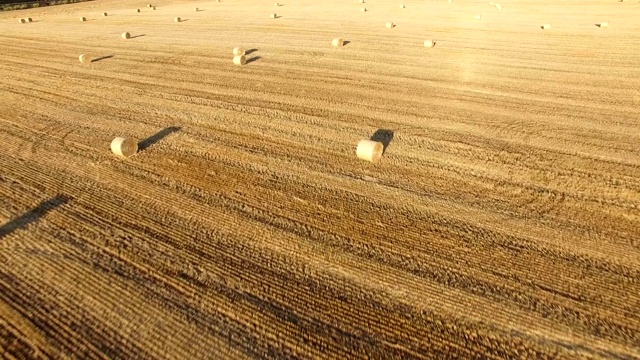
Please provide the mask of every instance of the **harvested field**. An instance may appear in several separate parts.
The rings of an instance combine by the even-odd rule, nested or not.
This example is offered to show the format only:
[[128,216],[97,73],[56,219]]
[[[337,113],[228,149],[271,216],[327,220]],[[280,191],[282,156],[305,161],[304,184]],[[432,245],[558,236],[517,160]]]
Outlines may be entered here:
[[[142,3],[119,0],[96,1],[0,13],[0,287],[0,353],[9,358],[322,358],[640,359],[640,66],[640,3],[633,1],[508,0],[500,12],[485,1],[405,1],[406,10],[393,0],[368,1],[365,14],[359,2],[295,0],[278,6],[278,21],[269,18],[274,2],[234,0],[204,2],[165,0],[153,11]],[[368,137],[385,145],[384,157],[375,164],[355,157],[357,142]],[[136,154],[124,159],[111,154],[110,143],[115,137],[141,139]],[[234,66],[230,50],[241,44],[246,48],[247,66]],[[349,41],[342,49],[330,45],[337,35]],[[78,54],[92,54],[91,63],[80,64]],[[438,46],[426,49],[424,39],[432,39]],[[391,20],[398,25],[391,31],[382,25]],[[125,42],[120,35],[127,30],[134,36]],[[185,21],[178,26],[171,20],[178,15]]]

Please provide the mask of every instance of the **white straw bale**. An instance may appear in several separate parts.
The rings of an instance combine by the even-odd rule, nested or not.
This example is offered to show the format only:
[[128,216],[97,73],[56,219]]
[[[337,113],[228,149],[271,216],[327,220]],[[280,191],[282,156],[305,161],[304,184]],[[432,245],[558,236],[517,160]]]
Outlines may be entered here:
[[130,33],[128,32],[123,32],[125,33],[121,33],[123,34],[121,35],[123,39],[130,39],[131,37]]
[[431,40],[425,40],[424,43],[424,47],[431,48],[433,48],[435,45],[435,41]]
[[139,13],[142,11],[140,9],[136,9],[136,12]]
[[20,21],[18,22],[22,23],[26,23],[28,21],[26,19],[22,18],[18,20]]
[[29,23],[31,23],[33,21],[32,18],[29,17],[25,20]]
[[271,19],[276,19],[277,18],[277,14],[276,13],[272,13],[270,16]]
[[237,47],[233,49],[233,55],[236,56],[244,56],[246,53],[246,51],[244,47]]
[[138,150],[138,145],[137,141],[131,138],[117,137],[111,141],[111,149],[113,153],[121,157],[128,157],[135,154]]
[[344,44],[344,40],[341,38],[334,38],[332,41],[332,46],[337,47],[342,47]]
[[280,6],[280,4],[276,2],[274,5],[276,7]]
[[361,12],[366,12],[367,10],[367,8],[366,7],[362,7],[361,10]]
[[80,21],[83,22],[85,22],[87,20],[86,17],[80,17]]
[[372,162],[376,162],[381,159],[384,150],[384,146],[381,142],[373,141],[374,140],[363,139],[358,143],[356,151],[356,156],[360,159]]
[[78,58],[80,62],[84,64],[90,63],[92,60],[91,56],[90,55],[82,54]]
[[199,8],[197,7],[195,7],[194,10],[195,12],[199,12]]
[[238,65],[245,65],[246,63],[246,56],[244,55],[233,56],[233,64]]
[[387,22],[385,26],[386,26],[386,28],[390,29],[396,26],[395,25],[393,22]]
[[544,30],[550,29],[551,28],[551,24],[544,24],[540,27]]
[[108,14],[107,12],[103,12],[103,14],[101,14],[105,17],[109,15]]
[[152,10],[156,10],[156,7],[154,6],[153,5]]
[[608,25],[608,22],[601,22],[599,25],[599,27],[608,27],[609,23]]
[[180,17],[176,17],[175,16],[174,21],[178,23],[181,22],[181,18]]
[[147,4],[147,7],[150,8],[152,7],[152,4]]
[[402,4],[401,3],[400,8],[405,8],[405,6],[406,5]]

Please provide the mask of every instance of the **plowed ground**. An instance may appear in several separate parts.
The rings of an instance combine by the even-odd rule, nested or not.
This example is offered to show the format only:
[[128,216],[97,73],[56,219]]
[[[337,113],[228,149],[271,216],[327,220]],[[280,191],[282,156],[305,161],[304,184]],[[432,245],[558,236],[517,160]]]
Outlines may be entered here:
[[[0,14],[0,351],[7,358],[367,358],[475,358],[640,359],[640,45],[640,2],[504,0],[502,12],[483,1],[407,1],[405,10],[395,1],[290,0],[275,9],[271,0],[224,0],[219,2],[158,1],[155,12],[139,1],[103,0]],[[379,132],[390,140],[383,159],[375,165],[355,158],[356,143]],[[125,160],[110,154],[109,143],[118,135],[142,140],[141,152]],[[239,45],[252,49],[247,66],[232,66],[231,48]],[[83,66],[77,59],[82,52],[102,59]],[[330,47],[335,36],[351,42],[342,48]],[[432,50],[421,46],[426,38],[437,41]],[[34,23],[18,24],[21,17],[33,17]],[[394,21],[398,26],[386,30],[385,21]],[[594,26],[608,20],[609,28]],[[134,38],[122,40],[124,30]]]

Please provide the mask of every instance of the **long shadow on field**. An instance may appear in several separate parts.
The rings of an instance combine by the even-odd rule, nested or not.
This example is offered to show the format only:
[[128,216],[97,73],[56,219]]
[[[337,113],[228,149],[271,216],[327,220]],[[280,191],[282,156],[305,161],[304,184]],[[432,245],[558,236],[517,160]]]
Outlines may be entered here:
[[394,137],[394,133],[392,130],[384,129],[379,129],[371,136],[370,140],[380,142],[383,144],[383,155],[390,143],[393,139]]
[[138,38],[139,37],[143,37],[147,35],[145,34],[141,34],[139,35],[131,36],[130,39]]
[[344,46],[348,45],[351,41],[346,40],[344,41],[343,42],[343,46]]
[[245,55],[249,55],[253,53],[258,51],[258,49],[257,48],[253,48],[248,50],[245,52]]
[[90,61],[93,62],[98,62],[102,60],[109,59],[114,57],[114,55],[106,55],[108,56],[104,56],[96,58]]
[[5,224],[0,227],[0,240],[15,231],[37,221],[49,212],[56,208],[69,202],[72,198],[66,195],[58,195],[50,199],[43,201],[38,205],[29,211]]
[[167,136],[173,133],[180,131],[181,127],[172,126],[164,129],[149,137],[138,143],[138,150],[143,151],[156,143],[160,141]]
[[255,56],[251,58],[246,60],[246,64],[248,64],[252,62],[254,62],[262,58],[259,56]]

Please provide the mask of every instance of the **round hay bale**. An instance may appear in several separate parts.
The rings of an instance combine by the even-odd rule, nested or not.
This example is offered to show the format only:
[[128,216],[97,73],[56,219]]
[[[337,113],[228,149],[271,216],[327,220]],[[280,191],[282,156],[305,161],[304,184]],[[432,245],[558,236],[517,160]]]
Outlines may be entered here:
[[501,4],[497,4],[495,5],[497,10],[501,11],[503,8]]
[[381,142],[373,141],[374,140],[363,139],[358,143],[356,151],[356,156],[360,159],[372,162],[376,162],[381,159],[384,150],[384,146]]
[[337,47],[342,47],[344,44],[344,40],[341,38],[334,38],[332,41],[332,46]]
[[238,65],[245,65],[246,63],[246,59],[245,55],[238,55],[233,57],[233,64]]
[[181,18],[180,17],[176,17],[175,16],[174,21],[178,23],[181,22]]
[[125,33],[121,33],[123,34],[121,35],[123,39],[130,39],[131,37],[130,33],[128,32],[123,32]]
[[81,17],[80,20],[81,22],[85,22],[87,20],[86,17]]
[[156,7],[154,6],[153,5],[152,10],[156,10]]
[[477,20],[480,20],[481,19],[481,15],[475,15],[475,17],[473,17]]
[[452,0],[448,0],[449,3],[452,3],[454,1]]
[[365,3],[365,0],[359,0],[359,3]]
[[424,47],[431,48],[433,48],[435,45],[435,41],[431,40],[425,40],[424,43]]
[[150,8],[152,7],[152,4],[147,4],[147,7]]
[[406,5],[402,4],[401,3],[400,8],[405,8],[405,6]]
[[22,23],[26,23],[28,21],[26,19],[22,18],[18,20],[20,21],[18,22]]
[[608,25],[608,22],[601,22],[599,25],[600,28],[607,27],[608,27],[609,23]]
[[385,26],[386,26],[386,28],[390,29],[396,26],[395,25],[393,22],[387,22]]
[[540,27],[544,30],[550,29],[551,28],[551,24],[544,24]]
[[280,4],[276,2],[274,5],[276,7],[280,6]]
[[25,20],[29,23],[31,23],[33,21],[32,18],[30,18],[30,17]]
[[140,9],[136,9],[136,12],[139,13],[142,11]]
[[92,60],[91,56],[90,55],[82,54],[79,57],[79,61],[84,64],[90,63]]
[[195,12],[199,12],[199,8],[197,7],[195,7],[194,10]]
[[241,47],[237,47],[233,49],[233,55],[236,56],[243,56],[247,53],[246,52],[245,48]]
[[138,145],[137,141],[131,138],[117,137],[111,141],[111,149],[113,153],[121,157],[128,157],[135,154],[138,150]]
[[273,13],[270,15],[271,20],[272,19],[276,19],[277,18],[277,14]]
[[107,12],[103,12],[102,16],[107,17],[108,15],[108,13]]
[[367,10],[367,8],[366,7],[362,7],[361,10],[361,12],[366,12]]

